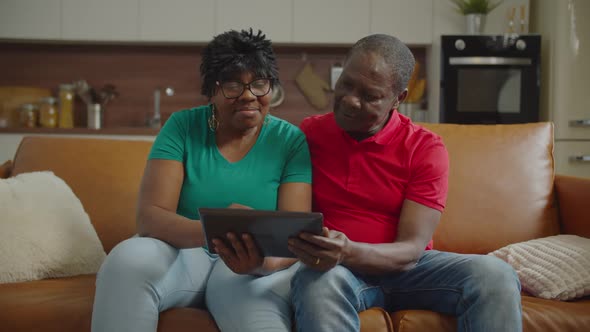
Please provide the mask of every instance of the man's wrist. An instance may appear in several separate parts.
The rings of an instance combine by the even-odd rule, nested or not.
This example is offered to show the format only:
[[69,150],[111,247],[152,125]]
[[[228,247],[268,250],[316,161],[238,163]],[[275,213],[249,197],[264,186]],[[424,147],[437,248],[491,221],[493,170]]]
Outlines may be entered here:
[[357,243],[349,239],[348,238],[344,247],[343,246],[342,255],[339,264],[346,266],[350,265],[351,262],[354,261],[355,254],[357,245]]

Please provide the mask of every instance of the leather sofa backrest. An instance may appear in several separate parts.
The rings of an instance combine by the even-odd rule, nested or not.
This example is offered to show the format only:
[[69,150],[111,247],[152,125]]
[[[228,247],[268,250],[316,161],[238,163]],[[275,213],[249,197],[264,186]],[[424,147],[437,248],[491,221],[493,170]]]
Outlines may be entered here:
[[15,156],[12,176],[22,173],[34,171],[50,170],[66,182],[81,201],[92,222],[107,254],[118,242],[135,235],[135,218],[137,194],[148,154],[152,141],[127,141],[80,138],[48,137],[24,137]]
[[[487,253],[511,243],[557,234],[559,226],[553,191],[553,126],[547,122],[533,124],[487,126],[478,125],[420,124],[442,137],[448,149],[451,163],[447,206],[435,234],[434,243],[436,249],[466,253]],[[31,171],[50,170],[67,182],[81,201],[90,217],[107,253],[115,244],[135,234],[135,214],[137,194],[144,167],[152,142],[50,137],[24,137],[14,159],[13,175]]]
[[559,222],[554,196],[553,127],[551,123],[530,123],[532,124],[483,125],[420,124],[441,136],[448,150],[450,159],[449,191],[446,208],[434,237],[434,249],[456,252],[485,254],[508,244],[546,236],[559,234]]

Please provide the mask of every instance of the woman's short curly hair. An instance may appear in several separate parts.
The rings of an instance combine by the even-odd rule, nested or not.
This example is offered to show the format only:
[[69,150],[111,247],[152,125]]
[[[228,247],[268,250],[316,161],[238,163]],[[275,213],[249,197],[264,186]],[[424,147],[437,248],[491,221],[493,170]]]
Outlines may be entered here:
[[200,66],[200,70],[202,82],[201,94],[210,99],[215,93],[216,81],[223,81],[237,78],[242,72],[250,72],[257,77],[261,77],[270,78],[273,85],[280,84],[278,77],[278,68],[276,62],[276,58],[270,41],[260,30],[255,34],[251,28],[248,30],[242,30],[239,32],[235,30],[231,30],[215,36],[211,42],[202,50],[202,62]]

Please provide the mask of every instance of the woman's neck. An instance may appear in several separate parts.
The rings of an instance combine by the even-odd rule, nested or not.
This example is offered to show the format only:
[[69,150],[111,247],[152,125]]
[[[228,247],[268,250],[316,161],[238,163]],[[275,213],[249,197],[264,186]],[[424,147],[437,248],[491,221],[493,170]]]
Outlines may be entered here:
[[241,160],[252,148],[256,142],[261,130],[261,126],[257,126],[243,131],[237,131],[225,130],[219,126],[215,134],[217,147],[221,154],[230,162],[235,162]]

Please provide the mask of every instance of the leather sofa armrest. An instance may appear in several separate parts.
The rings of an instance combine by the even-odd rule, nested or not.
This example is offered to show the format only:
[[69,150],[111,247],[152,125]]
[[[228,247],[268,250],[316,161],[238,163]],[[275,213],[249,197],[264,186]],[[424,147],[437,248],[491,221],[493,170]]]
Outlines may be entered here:
[[9,160],[0,165],[0,179],[5,179],[9,177],[10,177],[12,169],[12,162],[13,161]]
[[560,175],[556,175],[555,180],[555,187],[559,209],[561,225],[561,232],[565,234],[572,234],[585,237],[590,238],[590,210],[588,206],[590,202],[590,179],[579,178]]
[[383,309],[378,307],[374,307],[363,311],[359,313],[361,327],[360,332],[394,332],[393,325],[389,313]]

